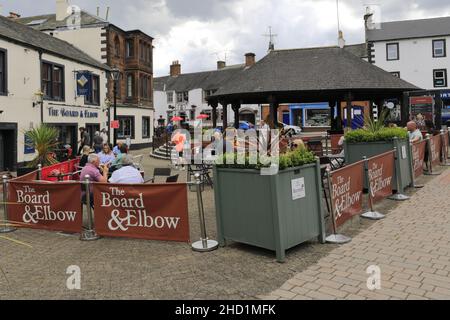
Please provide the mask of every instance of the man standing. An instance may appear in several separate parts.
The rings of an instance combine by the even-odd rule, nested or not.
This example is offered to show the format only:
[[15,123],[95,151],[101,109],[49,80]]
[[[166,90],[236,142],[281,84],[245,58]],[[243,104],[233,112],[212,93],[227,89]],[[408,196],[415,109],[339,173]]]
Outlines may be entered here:
[[101,136],[103,139],[103,145],[108,143],[108,136],[107,131],[104,127],[101,131]]
[[88,146],[91,147],[90,138],[89,134],[84,127],[81,127],[79,128],[81,139],[79,142],[80,144],[77,155],[81,155],[81,152],[84,146]]

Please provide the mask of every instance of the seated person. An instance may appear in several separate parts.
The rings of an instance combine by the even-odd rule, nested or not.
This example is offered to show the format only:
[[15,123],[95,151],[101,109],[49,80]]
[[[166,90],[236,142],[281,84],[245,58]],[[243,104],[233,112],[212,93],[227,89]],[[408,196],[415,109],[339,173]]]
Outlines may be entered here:
[[133,165],[133,159],[131,155],[125,154],[122,159],[122,167],[114,171],[109,181],[110,183],[119,184],[141,184],[145,182],[140,172]]
[[409,138],[412,143],[423,141],[423,136],[421,131],[419,130],[417,125],[416,122],[412,121],[411,121],[407,123],[407,129],[409,134]]
[[118,142],[116,146],[114,146],[113,151],[113,152],[116,156],[121,153],[120,148],[125,144],[122,142]]
[[82,156],[79,163],[79,167],[85,167],[88,161],[88,156],[89,156],[91,152],[91,148],[88,146],[84,146],[82,149]]
[[[100,160],[97,154],[91,154],[88,158],[88,162],[82,170],[80,174],[80,181],[85,181],[85,178],[88,174],[89,178],[89,181],[94,182],[107,183],[108,171],[107,167],[100,165]],[[92,184],[90,187],[90,204],[93,208],[93,197]],[[86,202],[86,193],[83,187],[82,196],[82,203]],[[102,173],[99,173],[101,169]]]
[[102,150],[98,155],[100,159],[100,164],[107,165],[112,165],[112,164],[116,158],[114,154],[111,149],[109,144],[104,144]]
[[124,155],[126,155],[128,152],[127,146],[125,144],[121,144],[119,149],[119,153],[111,164],[110,171],[111,173],[118,169],[119,169],[122,167],[122,163]]
[[302,139],[298,138],[292,141],[291,148],[292,151],[300,149],[301,150],[305,150],[306,148],[306,147]]

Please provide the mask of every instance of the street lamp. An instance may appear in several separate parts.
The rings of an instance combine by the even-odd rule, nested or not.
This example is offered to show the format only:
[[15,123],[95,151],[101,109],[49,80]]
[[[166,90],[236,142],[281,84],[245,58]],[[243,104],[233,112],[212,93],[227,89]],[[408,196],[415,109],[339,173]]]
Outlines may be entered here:
[[[116,67],[115,67],[110,71],[111,77],[111,79],[114,81],[113,90],[114,101],[113,99],[114,106],[113,104],[114,109],[113,120],[117,122],[117,81],[119,80],[120,76],[120,70]],[[113,146],[117,146],[117,130],[115,127],[114,130]],[[109,124],[110,128],[111,124]]]

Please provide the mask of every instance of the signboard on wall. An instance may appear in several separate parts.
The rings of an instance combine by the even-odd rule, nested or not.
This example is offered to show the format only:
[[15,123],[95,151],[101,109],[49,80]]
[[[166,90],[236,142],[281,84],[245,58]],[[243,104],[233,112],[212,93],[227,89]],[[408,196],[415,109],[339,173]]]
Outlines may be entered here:
[[35,150],[32,139],[30,139],[25,133],[24,138],[24,154],[34,154],[35,152]]
[[77,95],[80,96],[84,96],[88,97],[91,95],[92,79],[92,73],[88,71],[78,71],[77,74]]
[[419,97],[410,97],[410,119],[416,122],[420,128],[420,129],[424,129],[426,127],[425,122],[426,120],[434,122],[434,100],[432,96],[423,96]]

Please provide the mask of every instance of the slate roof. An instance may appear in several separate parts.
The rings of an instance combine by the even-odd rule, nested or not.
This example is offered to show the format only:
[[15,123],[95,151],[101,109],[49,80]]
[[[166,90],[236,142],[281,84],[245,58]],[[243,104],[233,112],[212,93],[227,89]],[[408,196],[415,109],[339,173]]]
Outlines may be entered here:
[[[61,21],[56,21],[56,14],[48,14],[44,15],[33,16],[20,18],[13,20],[15,21],[33,28],[40,31],[47,31],[54,30],[58,28],[63,28],[67,27],[67,18]],[[85,11],[81,11],[80,17],[82,26],[95,25],[107,25],[108,22],[99,17],[93,15]],[[32,21],[41,22],[37,24],[29,25]]]
[[93,58],[76,47],[65,41],[56,38],[40,31],[35,30],[29,27],[5,17],[0,16],[0,37],[20,44],[24,46],[30,47],[42,50],[42,51],[74,61],[102,69],[109,70],[109,67]]
[[277,50],[271,52],[252,67],[240,72],[236,77],[229,81],[217,92],[212,97],[213,99],[222,96],[229,95],[282,92],[301,92],[357,90],[401,90],[405,91],[418,89],[416,86],[394,76],[378,67],[367,62],[347,50],[336,47],[322,47],[316,48]]
[[381,29],[367,30],[366,34],[368,41],[386,41],[393,40],[417,38],[441,36],[445,36],[450,35],[450,17],[440,17],[442,18],[437,18],[414,20],[398,21],[381,23]]
[[189,91],[194,89],[213,90],[218,90],[226,82],[234,77],[244,69],[245,65],[237,65],[233,66],[230,66],[223,69],[203,72],[191,73],[182,74],[176,77],[167,76],[154,79],[154,91],[164,91],[164,84],[166,91],[174,91],[178,92]]

